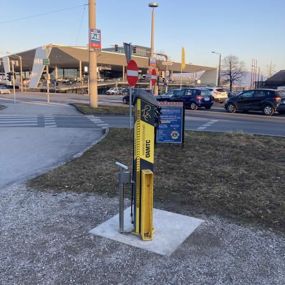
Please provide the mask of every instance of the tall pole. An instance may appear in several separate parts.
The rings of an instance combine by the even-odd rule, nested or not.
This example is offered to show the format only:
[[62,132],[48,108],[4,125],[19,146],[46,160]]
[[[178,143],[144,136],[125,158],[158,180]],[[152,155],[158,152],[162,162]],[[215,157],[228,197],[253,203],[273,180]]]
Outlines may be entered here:
[[[98,99],[97,80],[97,58],[96,51],[93,47],[92,49],[90,43],[89,41],[89,93],[90,106],[95,108],[98,107]],[[95,29],[96,27],[96,1],[94,0],[89,0],[89,40],[90,42],[90,31]]]
[[49,86],[50,80],[49,67],[50,66],[46,65],[46,69],[47,81],[46,80],[47,87],[46,85],[47,89],[46,87],[47,95],[47,103],[50,103],[50,93]]
[[12,77],[13,91],[14,105],[16,102],[16,97],[15,82],[15,75],[14,66],[15,62],[14,61],[10,62],[12,63]]
[[[153,59],[154,55],[154,38],[155,20],[155,8],[159,7],[157,2],[151,2],[150,4],[149,2],[149,7],[152,8],[151,26],[151,33],[150,54],[150,62]],[[149,85],[151,90],[152,90],[154,86],[154,94],[157,95],[158,93],[158,88],[156,84],[155,83],[153,87],[150,79],[150,85]]]
[[155,24],[154,20],[155,14],[154,15],[155,11],[155,10],[156,9],[152,8],[152,13],[151,28],[151,58],[153,58],[154,54],[154,24]]
[[[151,27],[151,45],[150,49],[151,47],[150,56],[150,63],[152,59],[153,59],[154,55],[154,15],[155,17],[154,12],[154,8],[152,8],[152,12]],[[149,85],[151,90],[153,89],[152,82],[152,80],[150,80],[150,85]]]
[[211,52],[214,54],[219,55],[218,72],[217,70],[216,85],[219,86],[220,86],[221,76],[221,60],[222,54],[218,52],[214,51]]
[[217,86],[220,86],[221,74],[221,52],[219,55],[219,62],[218,75]]
[[22,60],[22,56],[18,55],[20,63],[20,88],[22,94],[23,92],[23,73]]

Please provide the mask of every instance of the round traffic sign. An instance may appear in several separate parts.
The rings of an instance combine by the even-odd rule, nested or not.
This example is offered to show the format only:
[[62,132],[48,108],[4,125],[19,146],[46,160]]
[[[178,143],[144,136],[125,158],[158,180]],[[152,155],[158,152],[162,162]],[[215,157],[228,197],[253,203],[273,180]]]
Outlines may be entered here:
[[156,82],[157,78],[156,69],[152,69],[151,74],[151,82],[152,86],[154,86]]
[[135,86],[138,80],[138,67],[135,61],[134,60],[130,60],[128,63],[127,68],[127,80],[129,85],[133,87]]

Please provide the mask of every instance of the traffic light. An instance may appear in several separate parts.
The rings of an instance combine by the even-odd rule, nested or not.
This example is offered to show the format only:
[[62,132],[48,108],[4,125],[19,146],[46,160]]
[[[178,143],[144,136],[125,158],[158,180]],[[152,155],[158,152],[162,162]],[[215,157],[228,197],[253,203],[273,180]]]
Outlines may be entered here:
[[12,72],[8,72],[7,75],[7,79],[8,81],[12,81],[12,75],[13,73]]
[[133,52],[135,55],[136,51],[136,46],[133,46]]
[[115,44],[115,51],[118,52],[118,46],[119,45]]

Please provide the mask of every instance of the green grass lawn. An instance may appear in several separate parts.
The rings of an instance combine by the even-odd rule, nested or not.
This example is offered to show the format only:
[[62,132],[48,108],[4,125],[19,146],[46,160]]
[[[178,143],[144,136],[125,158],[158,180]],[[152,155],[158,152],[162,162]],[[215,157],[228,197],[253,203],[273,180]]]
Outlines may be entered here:
[[[231,134],[195,132],[186,131],[185,136],[185,145],[183,149],[173,145],[160,145],[156,147],[155,164],[155,202],[157,207],[184,214],[214,214],[233,219],[240,222],[262,225],[285,233],[285,138],[280,138],[239,134]],[[111,129],[107,137],[88,151],[81,157],[30,181],[29,185],[40,190],[59,191],[92,192],[112,196],[117,196],[115,187],[117,170],[115,166],[115,161],[120,161],[130,166],[132,162],[132,133],[127,129]]]

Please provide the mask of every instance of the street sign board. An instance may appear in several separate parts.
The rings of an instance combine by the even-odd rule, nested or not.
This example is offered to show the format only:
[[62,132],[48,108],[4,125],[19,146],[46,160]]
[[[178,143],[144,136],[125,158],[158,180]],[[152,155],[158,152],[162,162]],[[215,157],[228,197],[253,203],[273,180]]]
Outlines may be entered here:
[[101,30],[99,29],[90,29],[89,40],[89,42],[90,48],[99,49],[101,49]]
[[157,80],[157,78],[156,69],[152,69],[151,74],[151,82],[152,86],[154,86]]
[[127,62],[127,63],[131,60],[132,52],[132,47],[130,43],[124,43],[124,49]]
[[50,65],[50,61],[49,58],[45,58],[44,60],[43,58],[43,65],[47,66]]
[[184,141],[184,110],[183,103],[179,102],[160,102],[161,112],[160,119],[161,123],[157,129],[156,138],[157,143],[167,143],[182,144]]
[[134,87],[136,84],[138,80],[138,67],[135,61],[134,60],[130,60],[128,63],[127,68],[127,78],[128,84],[132,87]]

